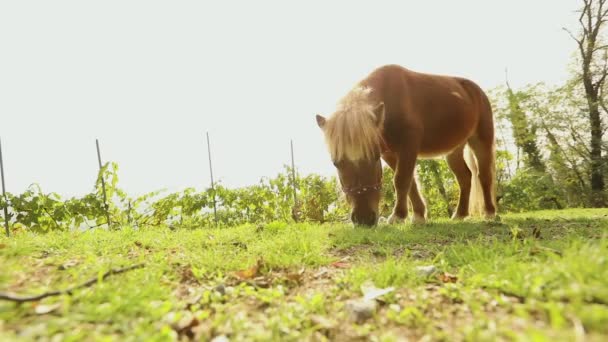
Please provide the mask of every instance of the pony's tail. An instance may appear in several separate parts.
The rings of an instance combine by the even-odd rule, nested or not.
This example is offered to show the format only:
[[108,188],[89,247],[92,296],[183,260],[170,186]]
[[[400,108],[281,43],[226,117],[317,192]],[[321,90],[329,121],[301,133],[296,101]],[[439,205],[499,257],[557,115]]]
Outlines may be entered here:
[[[467,145],[464,150],[464,158],[467,165],[471,172],[472,177],[471,182],[471,186],[469,202],[469,215],[474,216],[481,216],[484,214],[485,210],[483,191],[481,185],[479,177],[479,171],[478,166],[477,159],[471,148]],[[494,170],[494,165],[492,165],[492,170]],[[491,157],[492,161],[495,159]]]

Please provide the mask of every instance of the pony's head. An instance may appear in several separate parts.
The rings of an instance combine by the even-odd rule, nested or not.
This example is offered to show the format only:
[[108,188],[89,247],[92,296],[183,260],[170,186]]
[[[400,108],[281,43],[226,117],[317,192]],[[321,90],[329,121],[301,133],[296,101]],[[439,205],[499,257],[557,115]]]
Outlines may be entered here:
[[356,87],[347,94],[340,102],[336,112],[327,119],[320,115],[316,116],[317,123],[323,132],[333,163],[337,169],[341,185],[348,201],[352,207],[351,220],[356,225],[376,225],[378,218],[382,173],[381,159],[382,135],[382,130],[385,112],[383,103],[375,103],[370,99],[371,88]]

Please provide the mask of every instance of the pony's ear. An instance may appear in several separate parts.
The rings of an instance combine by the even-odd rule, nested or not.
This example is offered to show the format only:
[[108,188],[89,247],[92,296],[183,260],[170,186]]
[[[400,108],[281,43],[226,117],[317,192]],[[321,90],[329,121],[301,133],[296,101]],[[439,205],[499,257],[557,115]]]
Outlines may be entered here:
[[383,124],[385,116],[385,107],[384,102],[380,102],[373,110],[374,113],[376,118],[376,123],[379,127],[380,126]]
[[316,119],[318,126],[322,129],[324,128],[326,121],[326,120],[323,116],[319,115],[316,115]]

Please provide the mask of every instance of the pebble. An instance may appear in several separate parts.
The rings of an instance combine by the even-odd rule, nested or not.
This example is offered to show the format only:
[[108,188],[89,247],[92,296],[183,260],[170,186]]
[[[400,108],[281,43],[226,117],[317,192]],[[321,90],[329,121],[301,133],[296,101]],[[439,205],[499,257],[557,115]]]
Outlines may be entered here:
[[436,272],[437,270],[437,268],[435,266],[431,265],[427,266],[418,266],[417,265],[416,270],[420,275],[424,276],[428,276]]
[[224,335],[220,335],[215,337],[210,341],[213,342],[229,342],[229,339]]
[[352,299],[346,302],[346,308],[352,320],[358,323],[361,323],[372,317],[377,308],[377,304],[375,300],[356,299]]

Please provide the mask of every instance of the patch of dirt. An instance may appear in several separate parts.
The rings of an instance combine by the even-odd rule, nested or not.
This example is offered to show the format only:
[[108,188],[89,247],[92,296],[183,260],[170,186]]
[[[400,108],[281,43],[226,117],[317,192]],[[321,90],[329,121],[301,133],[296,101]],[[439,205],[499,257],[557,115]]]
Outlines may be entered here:
[[330,255],[340,258],[348,257],[359,258],[363,255],[370,255],[374,257],[376,261],[382,261],[391,255],[393,258],[400,259],[407,255],[412,258],[421,260],[426,259],[430,259],[434,257],[436,253],[429,250],[420,244],[413,244],[405,246],[400,246],[388,251],[374,249],[374,246],[367,244],[363,244],[361,245],[356,245],[345,248],[335,248],[329,251]]
[[362,244],[360,245],[355,245],[344,248],[340,248],[336,247],[329,250],[329,255],[339,258],[350,257],[355,257],[367,254],[374,247],[369,244]]
[[179,277],[179,282],[182,284],[192,285],[193,284],[200,284],[199,280],[195,275],[192,270],[192,269],[191,265],[187,264],[188,265],[177,265],[177,267],[176,271]]
[[27,291],[33,287],[37,287],[43,284],[51,283],[53,276],[57,277],[58,270],[58,266],[42,260],[36,260],[35,262],[24,267],[23,272],[16,272],[12,273],[13,277],[12,282],[6,287],[6,291],[11,292],[20,292]]
[[315,293],[330,293],[332,288],[337,286],[337,279],[344,275],[345,271],[346,270],[338,268],[324,266],[317,269],[306,271],[303,275],[301,283],[297,287],[293,288],[289,294],[291,297],[300,296],[304,296]]
[[129,250],[127,254],[128,259],[132,259],[137,258],[141,256],[147,256],[153,253],[153,248],[150,246],[143,243],[139,241],[135,241],[132,246]]
[[[256,333],[265,334],[271,317],[299,315],[297,328],[283,327],[281,331],[286,336],[294,332],[290,329],[311,331],[308,340],[351,341],[377,339],[388,333],[410,340],[431,339],[464,340],[468,328],[479,327],[479,314],[491,325],[482,328],[497,334],[504,330],[521,331],[531,327],[542,328],[546,325],[541,318],[527,321],[512,315],[513,307],[521,304],[517,298],[501,295],[491,290],[462,288],[454,274],[442,273],[430,283],[414,288],[398,288],[385,299],[378,298],[375,313],[372,317],[358,323],[349,318],[345,305],[351,299],[358,298],[359,294],[346,290],[340,280],[347,270],[339,267],[326,266],[307,269],[268,269],[265,264],[257,263],[246,270],[246,277],[231,276],[227,282],[214,288],[224,299],[219,303],[208,304],[206,308],[212,312],[211,318],[217,313],[230,318],[217,327],[212,319],[197,321],[187,319],[182,322],[174,322],[174,328],[181,337],[197,339],[203,336],[210,339],[216,336],[224,335],[231,339],[247,338]],[[283,295],[276,302],[261,299],[253,295],[246,295],[243,291],[237,298],[230,295],[232,289],[246,282],[255,289],[282,286]],[[184,286],[174,293],[176,297],[187,302],[186,311],[201,299],[201,286]],[[323,295],[323,314],[304,311],[301,301],[319,294]]]

